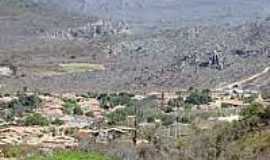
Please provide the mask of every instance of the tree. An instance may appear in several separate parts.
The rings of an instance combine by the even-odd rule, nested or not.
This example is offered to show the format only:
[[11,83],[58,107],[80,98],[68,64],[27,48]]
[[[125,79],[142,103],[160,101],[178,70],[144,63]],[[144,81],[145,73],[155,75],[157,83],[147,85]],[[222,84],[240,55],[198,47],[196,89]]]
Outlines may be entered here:
[[185,102],[191,104],[196,105],[207,104],[212,101],[212,99],[210,95],[210,91],[206,89],[206,90],[199,91],[199,90],[192,91],[190,95],[187,98]]
[[18,115],[22,115],[24,113],[28,113],[33,112],[33,110],[37,108],[41,102],[41,99],[36,95],[32,95],[20,94],[18,98],[10,102],[8,106],[9,109],[13,111],[10,112],[14,113],[14,116]]
[[263,105],[259,103],[255,102],[254,102],[251,104],[241,112],[241,114],[245,119],[253,117],[263,117],[261,116],[265,115],[266,111]]
[[109,94],[100,94],[98,98],[98,99],[100,103],[102,108],[106,109],[110,108],[114,108],[115,106],[122,105],[127,105],[125,106],[133,105],[133,102],[132,97],[135,95],[127,93],[123,92],[122,92],[118,94],[117,93]]
[[193,104],[185,104],[184,108],[184,112],[182,114],[181,119],[179,119],[176,121],[183,123],[191,123],[192,120],[191,115],[191,110],[193,106],[191,105]]
[[115,124],[119,124],[121,122],[125,121],[127,117],[128,116],[126,111],[124,109],[120,109],[115,111],[110,113],[109,112],[106,116],[108,121],[108,124],[115,125]]
[[168,102],[168,105],[171,106],[178,107],[178,108],[182,106],[184,102],[183,98],[180,96],[178,96],[178,97],[174,99],[170,99]]
[[47,118],[42,116],[42,115],[38,113],[33,113],[35,114],[32,114],[26,117],[24,121],[24,125],[29,126],[35,125],[44,126],[48,126],[49,124],[49,122]]
[[66,113],[71,114],[75,114],[74,111],[78,113],[79,113],[80,107],[77,101],[76,100],[68,99],[69,100],[65,100],[64,106],[65,110]]

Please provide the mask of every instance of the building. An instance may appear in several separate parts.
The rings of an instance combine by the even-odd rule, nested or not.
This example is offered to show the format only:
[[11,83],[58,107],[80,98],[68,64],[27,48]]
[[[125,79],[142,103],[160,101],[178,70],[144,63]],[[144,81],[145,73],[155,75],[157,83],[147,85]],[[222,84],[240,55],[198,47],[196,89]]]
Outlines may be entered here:
[[228,100],[221,100],[220,103],[221,107],[224,108],[231,108],[229,107],[237,108],[241,108],[245,105],[243,101],[235,99],[232,99]]

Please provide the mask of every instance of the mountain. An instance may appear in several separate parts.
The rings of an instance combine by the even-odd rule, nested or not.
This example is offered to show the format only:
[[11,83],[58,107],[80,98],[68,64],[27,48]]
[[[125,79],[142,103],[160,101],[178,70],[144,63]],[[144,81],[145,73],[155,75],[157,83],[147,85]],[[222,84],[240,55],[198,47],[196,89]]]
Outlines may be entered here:
[[163,26],[177,26],[182,25],[182,26],[198,24],[202,25],[211,24],[239,24],[248,21],[260,20],[262,18],[269,15],[269,7],[270,2],[266,0],[249,1],[233,0],[226,1],[206,0],[192,0],[188,1],[184,0],[115,0],[43,0],[2,0],[2,1],[29,8],[34,7],[53,8],[57,10],[61,10],[63,9],[69,12],[77,13],[87,15],[91,15],[105,17],[123,21],[136,26],[152,27]]
[[[31,89],[59,91],[86,91],[90,89],[97,90],[161,90],[165,89],[172,90],[191,87],[212,88],[217,88],[228,85],[239,80],[248,78],[261,72],[270,65],[269,60],[270,23],[267,19],[267,5],[263,5],[258,2],[267,2],[262,0],[249,2],[237,1],[227,2],[206,0],[181,1],[171,0],[162,1],[144,0],[135,1],[127,0],[116,0],[112,1],[106,0],[18,0],[0,0],[0,7],[0,63],[4,71],[7,66],[15,73],[9,77],[1,76],[1,85],[3,90],[17,90],[26,86]],[[245,83],[243,87],[255,89],[263,88],[269,84],[267,76],[263,75],[251,84]],[[244,21],[247,15],[251,15],[245,23],[239,21]],[[227,20],[238,23],[229,25]],[[222,11],[228,6],[226,10],[231,14]],[[255,14],[259,9],[263,11]],[[215,26],[209,22],[215,22]],[[173,21],[177,23],[169,23]]]
[[152,27],[162,25],[166,26],[169,24],[174,26],[200,24],[226,24],[224,23],[238,24],[243,22],[262,18],[269,15],[269,9],[268,7],[270,2],[266,0],[251,1],[231,0],[227,1],[205,0],[192,0],[188,1],[184,0],[115,0],[45,0],[38,0],[46,4],[52,4],[55,6],[60,6],[65,8],[68,10],[83,14],[90,15],[110,17],[114,19],[126,21],[135,25]]

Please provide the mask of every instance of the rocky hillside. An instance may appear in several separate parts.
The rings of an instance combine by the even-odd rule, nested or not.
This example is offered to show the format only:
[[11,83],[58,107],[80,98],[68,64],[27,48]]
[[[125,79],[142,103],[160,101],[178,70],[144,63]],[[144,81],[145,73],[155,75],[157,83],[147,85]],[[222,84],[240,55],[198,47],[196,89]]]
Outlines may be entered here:
[[269,15],[267,6],[269,6],[269,1],[265,0],[253,1],[226,1],[204,0],[193,0],[189,1],[181,0],[135,0],[137,1],[129,0],[75,0],[43,0],[42,2],[57,4],[62,7],[63,1],[66,9],[85,14],[93,14],[97,16],[102,16],[111,17],[114,19],[123,20],[135,25],[152,27],[159,26],[169,26],[195,24],[210,24],[239,23],[256,19],[260,19]]
[[[46,89],[54,89],[66,91],[75,91],[95,89],[106,90],[126,90],[130,89],[147,90],[171,89],[188,88],[192,86],[205,88],[220,87],[227,84],[247,78],[263,71],[269,64],[269,48],[267,44],[269,40],[268,30],[269,22],[259,24],[249,24],[238,27],[205,27],[185,28],[174,30],[163,31],[156,34],[149,34],[142,37],[138,36],[112,36],[105,38],[100,38],[90,42],[86,39],[74,40],[60,40],[46,41],[46,43],[33,43],[38,47],[21,47],[21,50],[14,50],[8,54],[11,57],[17,56],[12,59],[8,58],[11,63],[17,67],[17,72],[16,76],[3,78],[3,81],[7,87],[12,86]],[[66,73],[61,71],[60,64],[68,64],[71,66]],[[87,68],[92,66],[104,66],[100,69],[90,72]],[[86,67],[85,70],[75,70],[78,66],[73,63],[81,64]],[[2,51],[2,55],[3,59],[7,59],[7,51]],[[260,83],[255,83],[252,88],[259,89],[261,85]],[[261,77],[265,85],[270,79]]]
[[189,1],[181,0],[139,0],[135,1],[131,0],[113,0],[115,1],[107,0],[19,0],[0,0],[10,4],[14,4],[28,8],[36,7],[43,8],[49,8],[87,15],[91,15],[107,17],[127,22],[137,26],[152,27],[169,26],[173,27],[181,25],[208,24],[224,24],[226,23],[237,24],[248,21],[263,19],[269,15],[268,8],[270,2],[266,0],[250,1],[225,1],[205,0],[193,0]]
[[[114,16],[111,12],[115,10],[119,11],[128,10],[130,14],[140,9],[145,10],[152,8],[147,15],[154,19],[151,15],[158,8],[166,12],[166,5],[171,12],[178,8],[178,4],[174,1],[165,2],[141,1],[136,2],[130,1],[92,1],[50,1],[0,0],[0,7],[0,42],[1,86],[2,90],[16,90],[27,87],[33,90],[66,91],[111,90],[176,90],[180,88],[188,88],[192,86],[206,88],[217,88],[227,84],[247,78],[263,71],[269,64],[269,47],[270,33],[269,28],[270,24],[267,17],[263,17],[260,22],[250,22],[234,25],[195,25],[189,26],[188,22],[185,28],[175,24],[174,28],[166,29],[160,25],[158,30],[145,30],[142,32],[134,32],[136,17],[131,21],[115,18],[110,19],[102,14],[96,15],[86,11],[89,7],[101,12],[107,8],[107,14]],[[252,85],[252,89],[259,89],[269,84],[269,79],[265,76]],[[244,3],[235,6],[258,6]],[[200,4],[192,1],[188,6],[192,6]],[[207,7],[220,4],[214,4],[209,1]],[[143,25],[148,23],[142,17]],[[79,13],[75,8],[81,8]],[[191,21],[194,15],[190,15]],[[231,16],[237,17],[235,13]],[[174,9],[171,4],[175,4]]]

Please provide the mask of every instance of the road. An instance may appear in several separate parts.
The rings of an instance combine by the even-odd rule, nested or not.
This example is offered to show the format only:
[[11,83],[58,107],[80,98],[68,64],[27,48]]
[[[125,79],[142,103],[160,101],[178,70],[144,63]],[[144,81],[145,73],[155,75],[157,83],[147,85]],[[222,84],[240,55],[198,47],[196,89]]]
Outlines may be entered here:
[[217,89],[218,90],[223,90],[227,88],[233,88],[235,86],[240,86],[245,83],[247,83],[253,80],[266,74],[270,71],[270,67],[266,67],[263,71],[249,77],[245,79],[243,79],[239,81],[232,83],[226,85],[222,87]]

